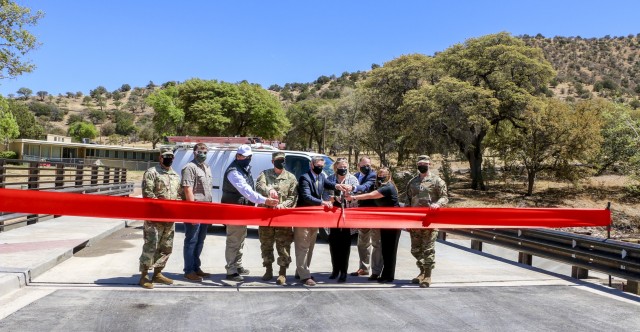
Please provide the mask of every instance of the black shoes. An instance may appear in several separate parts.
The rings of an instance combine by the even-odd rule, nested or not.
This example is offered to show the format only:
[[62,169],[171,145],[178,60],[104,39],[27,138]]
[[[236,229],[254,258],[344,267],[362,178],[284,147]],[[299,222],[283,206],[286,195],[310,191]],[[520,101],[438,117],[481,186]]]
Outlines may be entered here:
[[334,273],[333,271],[329,277],[329,279],[336,279],[338,276],[338,272],[334,271]]
[[374,281],[378,280],[379,276],[378,274],[371,274],[368,278],[369,281]]
[[345,273],[341,273],[338,279],[338,282],[341,283],[346,282],[347,276],[347,274]]

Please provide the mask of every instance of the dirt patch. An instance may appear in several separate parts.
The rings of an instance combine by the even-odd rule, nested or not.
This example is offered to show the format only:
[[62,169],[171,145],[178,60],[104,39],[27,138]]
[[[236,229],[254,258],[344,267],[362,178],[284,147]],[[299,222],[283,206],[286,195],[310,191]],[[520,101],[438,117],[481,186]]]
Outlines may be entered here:
[[[449,189],[451,207],[543,207],[566,208],[588,208],[605,209],[611,202],[612,219],[611,238],[635,242],[640,241],[640,198],[631,194],[625,187],[629,180],[626,176],[612,175],[606,175],[587,178],[575,184],[545,180],[536,183],[534,194],[526,197],[526,183],[521,183],[514,181],[507,183],[497,181],[489,184],[487,191],[471,190],[468,175],[458,174]],[[566,228],[561,230],[607,238],[607,227],[589,227],[587,228]]]

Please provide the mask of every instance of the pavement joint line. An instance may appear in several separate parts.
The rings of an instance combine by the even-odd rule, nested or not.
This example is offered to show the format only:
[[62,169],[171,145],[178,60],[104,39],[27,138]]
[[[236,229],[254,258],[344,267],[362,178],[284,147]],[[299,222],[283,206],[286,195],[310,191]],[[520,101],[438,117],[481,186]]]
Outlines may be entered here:
[[[59,253],[41,260],[27,267],[0,267],[0,273],[22,274],[22,277],[18,276],[17,281],[13,280],[7,281],[0,283],[0,297],[15,291],[32,285],[32,279],[36,278],[55,266],[74,256],[74,254],[86,247],[89,247],[112,234],[126,227],[126,220],[119,220],[114,226],[104,230],[97,234],[88,235],[87,239],[77,244],[70,248],[65,248],[59,251]],[[24,227],[32,227],[32,230],[38,228],[38,222],[37,224]],[[55,222],[56,219],[44,221],[42,224]]]

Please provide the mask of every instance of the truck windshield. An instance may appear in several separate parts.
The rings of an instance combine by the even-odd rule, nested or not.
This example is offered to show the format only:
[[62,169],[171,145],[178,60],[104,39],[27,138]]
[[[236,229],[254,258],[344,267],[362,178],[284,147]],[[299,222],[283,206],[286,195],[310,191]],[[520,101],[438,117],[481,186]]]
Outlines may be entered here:
[[332,166],[334,162],[331,158],[327,156],[323,156],[325,163],[323,170],[327,177],[332,175],[334,172]]

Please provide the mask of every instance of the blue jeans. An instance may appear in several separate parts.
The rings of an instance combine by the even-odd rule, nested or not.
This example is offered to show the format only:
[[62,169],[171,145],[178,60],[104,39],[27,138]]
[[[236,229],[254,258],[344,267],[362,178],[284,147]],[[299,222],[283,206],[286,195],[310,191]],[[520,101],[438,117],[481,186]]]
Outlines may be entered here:
[[186,275],[193,272],[200,271],[201,261],[200,256],[207,233],[208,224],[198,224],[184,223],[185,229],[185,237],[183,250],[184,262],[184,271]]

